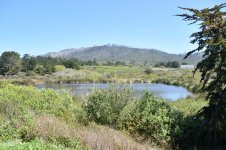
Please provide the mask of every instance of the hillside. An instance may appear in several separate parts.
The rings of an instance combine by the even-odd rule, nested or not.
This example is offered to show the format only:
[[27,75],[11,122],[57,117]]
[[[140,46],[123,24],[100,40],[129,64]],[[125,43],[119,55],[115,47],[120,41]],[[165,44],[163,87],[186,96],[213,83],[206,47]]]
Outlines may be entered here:
[[180,54],[170,54],[159,50],[153,49],[147,49],[133,48],[124,46],[112,45],[105,45],[103,46],[95,46],[86,48],[74,49],[66,49],[59,52],[52,52],[45,55],[46,56],[69,59],[72,58],[77,58],[83,60],[91,60],[95,59],[100,62],[113,61],[113,62],[120,61],[127,63],[138,64],[144,64],[144,63],[153,65],[160,62],[174,61],[185,62],[191,64],[195,64],[199,61],[201,60],[201,55],[193,55],[188,58],[184,60],[183,61],[184,55]]

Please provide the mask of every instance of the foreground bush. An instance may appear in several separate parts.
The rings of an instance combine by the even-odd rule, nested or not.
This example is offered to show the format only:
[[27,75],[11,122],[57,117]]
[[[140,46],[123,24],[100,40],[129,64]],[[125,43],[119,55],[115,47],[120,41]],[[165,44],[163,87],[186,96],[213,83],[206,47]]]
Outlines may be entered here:
[[54,67],[56,72],[65,70],[66,69],[64,65],[55,65]]
[[73,108],[73,104],[72,97],[67,94],[63,93],[59,94],[52,90],[46,89],[39,90],[39,91],[33,87],[19,86],[15,86],[10,84],[4,83],[0,83],[0,103],[6,107],[1,107],[1,113],[6,113],[6,115],[10,115],[12,114],[8,112],[11,111],[15,113],[30,111],[36,114],[42,114],[46,113],[53,114],[57,116],[64,116],[66,112],[70,112]]
[[[65,149],[65,147],[59,144],[53,144],[45,143],[44,141],[38,140],[34,140],[29,142],[13,141],[9,142],[11,143],[6,143],[0,144],[0,149],[3,150],[60,150]],[[79,144],[81,143],[77,143],[75,147],[72,149],[79,150],[88,150],[88,148],[84,148],[84,147]],[[72,148],[66,148],[69,150]]]
[[108,89],[99,90],[95,90],[87,99],[83,105],[84,110],[89,120],[89,121],[93,121],[99,124],[106,125],[128,132],[134,137],[138,140],[145,141],[150,141],[162,146],[177,148],[177,146],[189,144],[189,142],[187,142],[189,134],[194,135],[194,129],[200,124],[200,120],[194,119],[193,116],[202,108],[207,105],[207,102],[203,100],[203,98],[198,97],[188,98],[185,100],[179,100],[174,102],[170,101],[165,101],[161,99],[154,97],[150,92],[146,92],[142,98],[136,100],[132,99],[133,95],[131,91],[127,89],[120,87],[112,87]]
[[43,149],[46,150],[62,150],[63,148],[63,147],[58,145],[50,144],[42,143],[44,142],[37,140],[36,140],[29,142],[25,142],[23,143],[19,141],[13,141],[10,143],[6,143],[0,144],[0,149],[3,150],[24,150],[28,149],[43,150]]
[[83,105],[83,107],[90,121],[94,121],[99,124],[106,125],[108,125],[112,127],[115,127],[120,113],[127,104],[132,101],[133,97],[132,90],[126,87],[118,85],[118,86],[111,87],[107,89],[99,90],[94,90],[92,93],[87,99]]
[[175,110],[182,113],[186,116],[192,116],[196,114],[198,112],[204,107],[208,105],[208,101],[205,100],[204,95],[195,95],[192,97],[188,97],[185,99],[180,99],[176,101],[169,101],[168,104]]
[[45,115],[50,114],[59,118],[61,118],[67,122],[76,122],[76,114],[77,110],[73,104],[72,97],[66,94],[59,94],[51,90],[43,89],[45,90],[37,90],[33,87],[17,86],[6,83],[2,82],[4,83],[0,83],[0,141],[6,141],[14,139],[22,139],[22,141],[29,141],[35,139],[38,135],[35,129],[34,120],[35,116],[41,115]]
[[[147,149],[148,145],[140,144],[121,132],[105,127],[94,124],[89,121],[95,121],[97,124],[108,125],[112,128],[124,130],[130,133],[139,140],[149,141],[154,142],[160,145],[171,146],[175,149],[179,147],[185,149],[195,141],[194,137],[200,133],[196,130],[204,120],[200,120],[193,117],[201,108],[208,104],[201,97],[194,97],[184,100],[180,100],[173,102],[165,101],[155,97],[147,91],[142,98],[135,100],[131,89],[124,86],[113,86],[107,89],[93,91],[87,98],[80,108],[80,101],[75,98],[72,101],[72,97],[65,93],[58,94],[52,90],[42,89],[44,90],[38,90],[32,87],[20,86],[12,85],[4,82],[0,84],[0,149],[25,149],[29,147],[37,150],[36,146],[42,149],[61,149],[75,149],[81,146],[80,141],[84,145],[86,145],[93,149]],[[90,125],[89,127],[79,126],[82,124]],[[15,143],[18,139],[20,143]],[[85,149],[87,147],[81,147]]]
[[174,117],[174,112],[167,103],[162,100],[154,97],[151,93],[147,92],[146,92],[143,97],[139,100],[135,101],[129,105],[125,107],[123,111],[121,112],[119,120],[118,119],[119,128],[128,131],[132,134],[143,138],[143,140],[150,140],[164,145],[171,140],[171,124],[173,123]]
[[[208,101],[204,100],[204,95],[202,95],[196,96],[198,95],[191,97],[184,100],[185,99],[178,100],[173,102],[169,102],[169,104],[173,109],[177,111],[177,114],[176,119],[173,126],[172,127],[173,131],[171,135],[172,139],[172,144],[173,148],[182,149],[207,149],[207,147],[204,148],[201,144],[198,148],[196,144],[197,139],[197,135],[201,135],[201,133],[199,129],[198,128],[203,125],[203,119],[194,116],[198,113],[205,107],[208,105]],[[215,149],[213,148],[208,148],[211,149]]]

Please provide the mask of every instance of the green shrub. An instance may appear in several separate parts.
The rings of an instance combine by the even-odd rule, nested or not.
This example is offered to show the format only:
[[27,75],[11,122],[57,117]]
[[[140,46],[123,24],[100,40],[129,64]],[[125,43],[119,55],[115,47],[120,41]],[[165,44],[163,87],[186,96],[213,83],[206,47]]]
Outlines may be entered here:
[[63,65],[58,65],[54,66],[56,72],[65,70],[65,66]]
[[189,97],[185,99],[180,99],[176,101],[169,101],[168,104],[175,110],[182,113],[186,116],[192,116],[194,115],[204,107],[208,105],[208,101],[206,101],[203,97],[205,96],[191,96],[193,97]]
[[2,103],[6,103],[8,102],[16,105],[20,110],[20,111],[24,111],[29,109],[33,111],[37,114],[49,113],[58,116],[63,116],[64,113],[71,110],[73,108],[72,103],[73,102],[72,97],[67,94],[62,93],[60,94],[57,93],[53,90],[48,89],[36,90],[34,87],[16,86],[10,84],[6,84],[5,86],[0,85],[0,102]]
[[188,97],[185,101],[184,99],[171,102],[169,102],[169,104],[177,113],[175,114],[175,118],[176,118],[173,125],[172,126],[172,132],[171,136],[173,145],[174,146],[181,149],[187,149],[189,146],[191,150],[196,148],[190,146],[197,144],[195,143],[198,139],[197,138],[200,133],[198,130],[198,126],[199,127],[203,124],[203,120],[197,117],[194,117],[202,108],[208,105],[208,101],[205,100],[203,95],[199,96]]
[[174,120],[174,112],[167,103],[160,99],[155,98],[151,93],[147,92],[146,92],[143,97],[139,100],[135,101],[124,108],[120,115],[120,117],[118,121],[119,127],[120,129],[129,131],[131,134],[140,136],[145,140],[151,140],[160,144],[165,144],[171,140],[171,126]]
[[46,144],[41,141],[38,140],[34,140],[36,141],[21,143],[23,142],[17,141],[13,141],[9,143],[0,144],[0,149],[3,150],[23,150],[28,149],[43,150],[43,149],[48,150],[60,150],[64,147],[60,146],[59,146],[51,144]]
[[37,74],[33,71],[27,71],[26,74],[28,76],[35,76]]
[[153,141],[157,144],[171,146],[174,150],[179,144],[179,146],[183,145],[182,149],[186,148],[190,144],[194,144],[195,139],[192,137],[197,137],[198,132],[197,131],[197,127],[199,127],[202,122],[202,120],[192,117],[199,111],[209,103],[203,99],[203,96],[190,97],[184,100],[170,101],[164,101],[160,99],[156,98],[151,94],[147,92],[140,100],[134,101],[125,107],[121,113],[118,122],[118,127],[123,130],[127,131],[133,135],[140,138],[144,140],[149,140]]
[[38,90],[33,87],[17,86],[3,82],[0,82],[0,118],[5,121],[0,121],[0,141],[6,141],[12,139],[18,138],[27,141],[34,139],[36,134],[33,128],[33,119],[35,115],[50,114],[62,118],[67,121],[73,122],[77,121],[77,109],[74,104],[71,96],[63,93],[59,94],[52,90],[45,89],[41,90]]
[[56,139],[53,140],[56,140],[52,142],[56,145],[61,145],[65,148],[79,150],[88,150],[88,148],[83,147],[80,142],[79,138],[73,138],[75,139],[71,138],[73,139],[67,138],[60,138]]
[[154,73],[154,71],[150,68],[146,68],[144,71],[144,73],[148,75]]
[[6,143],[0,144],[0,149],[3,150],[59,150],[66,149],[71,150],[69,149],[80,150],[87,150],[89,149],[84,147],[77,141],[79,140],[75,140],[73,147],[69,147],[65,148],[64,145],[59,144],[57,143],[53,144],[49,143],[46,143],[42,141],[37,139],[29,142],[13,141]]
[[83,105],[83,107],[89,119],[89,120],[94,121],[99,124],[106,125],[108,125],[112,127],[115,127],[120,113],[127,104],[133,99],[132,90],[126,87],[118,85],[119,86],[113,86],[107,89],[98,90],[94,90],[90,96],[87,99]]
[[198,139],[197,140],[197,135],[201,134],[200,133],[197,127],[198,127],[203,123],[201,119],[199,118],[195,118],[194,116],[190,115],[186,116],[185,114],[181,113],[177,113],[176,118],[173,125],[172,124],[171,143],[173,149],[197,149],[194,147],[192,147]]

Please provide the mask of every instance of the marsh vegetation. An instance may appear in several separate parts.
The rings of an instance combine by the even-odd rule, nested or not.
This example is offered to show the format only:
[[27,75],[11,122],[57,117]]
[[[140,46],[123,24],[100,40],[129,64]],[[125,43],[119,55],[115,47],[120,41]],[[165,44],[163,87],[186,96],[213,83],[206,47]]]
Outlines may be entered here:
[[[226,4],[222,4],[214,7],[201,10],[185,8],[180,8],[189,11],[192,14],[187,14],[177,15],[182,17],[187,21],[200,22],[200,31],[192,34],[192,43],[198,43],[198,48],[188,53],[185,58],[196,52],[203,50],[203,59],[196,66],[195,73],[190,69],[180,69],[175,61],[162,64],[156,64],[156,67],[144,64],[127,64],[123,62],[112,62],[98,63],[95,59],[91,61],[84,61],[73,58],[69,59],[64,59],[45,57],[33,57],[29,55],[24,55],[22,59],[17,52],[3,52],[0,58],[0,149],[6,150],[17,149],[71,149],[82,150],[95,149],[99,150],[112,149],[129,149],[133,150],[160,149],[225,149],[226,145],[226,122],[225,118],[226,114],[226,80],[225,76],[226,72],[225,33],[226,28],[225,12],[220,11],[226,6]],[[174,101],[167,100],[156,96],[149,91],[143,91],[141,96],[134,96],[134,90],[129,86],[120,83],[160,83],[181,86],[193,92],[193,96],[188,97]],[[33,85],[42,83],[54,84],[71,83],[115,83],[103,89],[93,89],[90,94],[80,97],[81,96],[72,95],[66,91],[56,91],[46,88],[38,89]]]
[[30,143],[35,149],[37,145],[40,148],[45,147],[49,148],[62,149],[66,148],[71,149],[95,149],[98,147],[101,149],[109,148],[116,149],[128,149],[153,149],[160,145],[165,148],[170,147],[170,143],[174,142],[176,138],[183,136],[187,119],[208,103],[202,97],[196,97],[184,100],[174,101],[166,101],[162,99],[156,98],[149,92],[145,93],[141,98],[134,98],[130,88],[119,85],[100,90],[95,90],[81,101],[78,97],[73,97],[66,93],[59,94],[50,89],[46,89],[38,90],[33,87],[18,86],[3,82],[0,84],[0,96],[1,106],[0,110],[1,118],[1,123],[0,138],[3,143],[1,147],[10,149],[10,147],[25,147]]

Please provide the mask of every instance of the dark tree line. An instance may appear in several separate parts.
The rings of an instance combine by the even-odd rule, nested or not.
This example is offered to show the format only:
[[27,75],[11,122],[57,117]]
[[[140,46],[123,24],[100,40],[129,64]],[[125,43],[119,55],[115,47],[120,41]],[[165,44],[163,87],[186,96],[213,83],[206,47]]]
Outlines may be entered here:
[[126,63],[119,61],[114,62],[108,61],[106,62],[104,62],[103,65],[110,66],[125,66],[126,64]]
[[[39,74],[43,75],[46,74],[50,74],[56,71],[55,68],[56,65],[62,65],[68,68],[79,70],[81,66],[90,66],[97,65],[99,64],[96,59],[91,60],[87,61],[83,61],[75,58],[67,59],[56,58],[39,56],[35,57],[28,54],[23,55],[21,59],[20,55],[16,52],[12,51],[6,51],[5,53],[4,51],[0,57],[0,75],[14,75],[21,71],[27,73],[27,75],[35,74]],[[112,66],[127,65],[123,62],[117,61],[116,62],[112,62],[108,61],[108,62],[102,64],[105,65]]]
[[6,52],[2,53],[0,60],[0,73],[2,74],[6,74],[6,73],[10,74],[14,74],[14,73],[18,72],[18,71],[20,68],[20,62],[21,64],[20,55],[18,53],[14,52]]
[[174,68],[180,68],[180,63],[177,61],[171,61],[173,62],[170,61],[168,62],[161,62],[156,64],[155,67],[161,67]]
[[45,74],[50,74],[54,72],[55,72],[55,66],[58,65],[62,65],[66,67],[66,68],[70,68],[79,70],[80,66],[87,65],[91,66],[92,65],[97,65],[97,61],[94,59],[95,60],[86,61],[82,61],[75,58],[70,59],[68,60],[59,58],[45,57],[39,56],[35,57],[28,54],[25,54],[21,59],[20,56],[17,52],[11,51],[6,51],[5,53],[4,51],[0,57],[0,74],[3,75],[14,75],[21,71],[26,73],[29,75],[30,73]]

